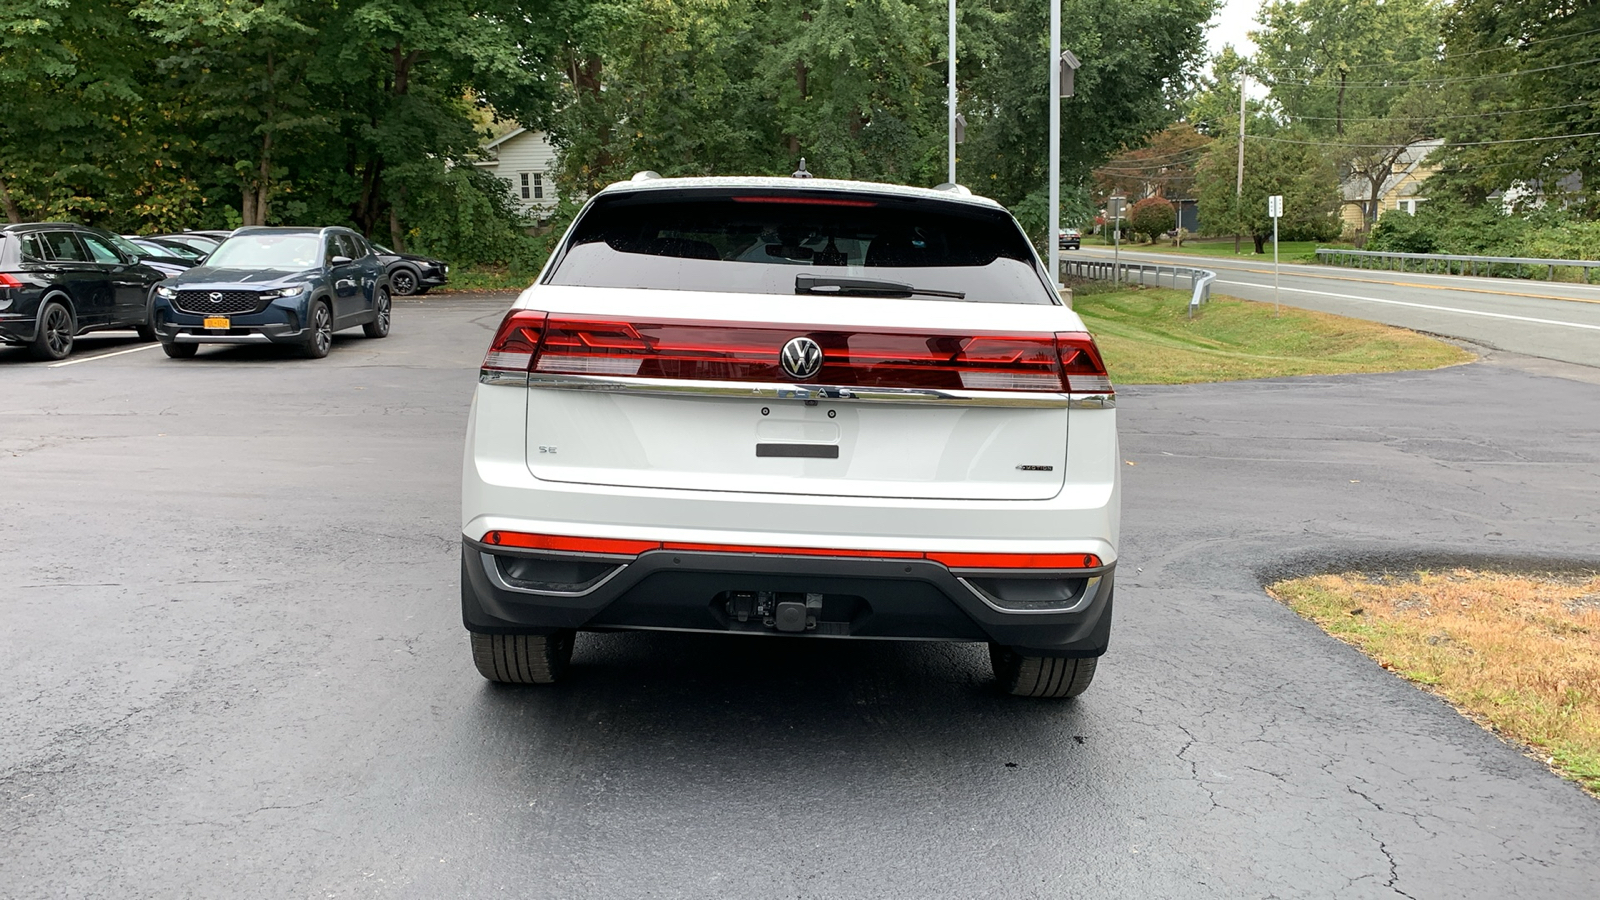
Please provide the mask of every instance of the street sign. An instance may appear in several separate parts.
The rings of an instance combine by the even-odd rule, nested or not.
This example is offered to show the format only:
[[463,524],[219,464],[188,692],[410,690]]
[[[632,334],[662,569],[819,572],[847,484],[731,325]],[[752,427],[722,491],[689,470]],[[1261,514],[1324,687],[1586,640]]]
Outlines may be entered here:
[[1114,219],[1119,219],[1124,216],[1125,208],[1126,198],[1121,196],[1113,196],[1108,199],[1108,212]]
[[1279,221],[1283,213],[1283,195],[1273,195],[1268,197],[1268,214],[1273,220],[1274,289],[1274,296],[1275,316],[1281,314],[1279,303]]

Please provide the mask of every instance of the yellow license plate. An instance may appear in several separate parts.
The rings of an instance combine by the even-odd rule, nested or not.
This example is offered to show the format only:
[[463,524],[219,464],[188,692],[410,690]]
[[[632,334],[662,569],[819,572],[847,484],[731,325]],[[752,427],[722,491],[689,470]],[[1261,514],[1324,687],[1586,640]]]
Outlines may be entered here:
[[232,326],[229,317],[205,317],[203,325],[206,329],[228,329]]

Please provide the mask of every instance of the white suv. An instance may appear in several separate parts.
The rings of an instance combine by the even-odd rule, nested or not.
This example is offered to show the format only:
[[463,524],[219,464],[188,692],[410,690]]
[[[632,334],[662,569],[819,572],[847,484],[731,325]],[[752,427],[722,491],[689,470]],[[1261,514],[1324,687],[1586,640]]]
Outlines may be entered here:
[[1020,696],[1071,697],[1085,690],[1108,643],[1119,524],[1120,483],[1114,395],[1099,352],[1079,317],[1059,301],[1049,277],[1015,220],[999,205],[955,187],[933,190],[821,179],[727,178],[663,179],[647,173],[599,192],[584,208],[540,277],[503,319],[483,362],[467,434],[463,474],[462,605],[476,666],[484,677],[499,682],[546,683],[562,678],[578,631],[650,629],[756,636],[987,642],[1001,687]]

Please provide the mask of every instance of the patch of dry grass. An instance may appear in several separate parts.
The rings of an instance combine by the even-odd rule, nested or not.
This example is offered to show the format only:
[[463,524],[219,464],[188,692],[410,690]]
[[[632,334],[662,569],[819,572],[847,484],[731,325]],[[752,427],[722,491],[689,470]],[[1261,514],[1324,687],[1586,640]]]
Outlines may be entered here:
[[1559,773],[1600,796],[1600,576],[1533,575],[1456,570],[1399,576],[1366,574],[1325,575],[1281,581],[1270,586],[1267,592],[1339,639],[1356,646],[1383,666],[1438,694],[1484,726],[1527,747]]

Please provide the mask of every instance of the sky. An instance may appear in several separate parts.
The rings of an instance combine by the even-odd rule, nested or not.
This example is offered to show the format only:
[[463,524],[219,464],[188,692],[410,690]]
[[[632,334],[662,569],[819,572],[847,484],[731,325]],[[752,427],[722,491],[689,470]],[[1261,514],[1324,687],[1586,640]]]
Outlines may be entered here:
[[1222,5],[1212,20],[1208,38],[1208,50],[1212,53],[1219,51],[1226,44],[1231,43],[1247,55],[1256,48],[1245,33],[1255,27],[1254,19],[1262,4],[1262,0],[1224,0]]

